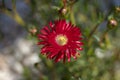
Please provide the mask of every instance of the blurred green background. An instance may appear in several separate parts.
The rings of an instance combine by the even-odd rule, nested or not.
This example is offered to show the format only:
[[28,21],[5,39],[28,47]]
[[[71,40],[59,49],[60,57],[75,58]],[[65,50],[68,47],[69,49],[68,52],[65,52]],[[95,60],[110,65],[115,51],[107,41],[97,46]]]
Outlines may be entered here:
[[[63,0],[0,0],[0,64],[0,80],[120,80],[120,34],[120,0],[67,0],[66,5],[65,7],[62,1]],[[51,21],[57,20],[58,19],[65,19],[80,27],[81,31],[82,31],[83,37],[84,47],[83,45],[84,50],[80,52],[80,56],[78,56],[77,60],[72,59],[71,62],[69,62],[63,63],[62,61],[57,63],[54,63],[54,61],[47,59],[46,56],[40,54],[40,47],[36,45],[38,41],[36,36],[39,32],[40,29],[46,25]],[[61,12],[60,12],[63,8],[67,10],[66,11],[65,14]],[[11,77],[9,79],[5,78],[7,77]]]

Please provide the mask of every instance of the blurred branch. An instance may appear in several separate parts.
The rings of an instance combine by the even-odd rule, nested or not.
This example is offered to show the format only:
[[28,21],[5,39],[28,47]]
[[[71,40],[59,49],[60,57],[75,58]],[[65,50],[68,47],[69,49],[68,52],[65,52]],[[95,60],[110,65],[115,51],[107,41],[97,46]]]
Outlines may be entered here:
[[100,45],[105,38],[107,34],[110,30],[108,27],[104,32],[100,38],[100,43],[99,41]]
[[92,36],[96,31],[100,23],[99,23],[96,25],[95,26],[92,30],[88,36],[87,40],[89,41]]
[[65,8],[66,4],[67,0],[62,0]]
[[97,23],[93,29],[91,31],[87,38],[88,45],[89,47],[92,43],[94,41],[90,38],[94,35],[92,34],[96,34],[95,33],[100,24],[100,23],[101,22]]
[[2,7],[5,8],[5,0],[2,0]]
[[[2,8],[2,12],[6,14],[8,16],[15,20],[16,22],[22,26],[25,26],[25,22],[24,21],[21,17],[16,10],[16,0],[12,0],[12,9],[13,7],[12,11],[10,11],[4,7],[3,10]],[[3,4],[3,6],[6,6],[4,4],[4,0],[2,0]]]
[[16,11],[16,0],[12,0],[12,7],[13,11]]
[[[18,13],[15,11],[13,13],[5,9],[5,10],[2,11],[8,16],[15,20],[16,22],[22,26],[25,26],[25,23]],[[13,16],[13,14],[14,14],[14,15]]]
[[73,5],[78,1],[76,0],[72,0],[70,1],[71,3],[67,6],[69,6],[70,18],[70,19],[72,23],[72,24],[76,24],[76,23],[73,10]]

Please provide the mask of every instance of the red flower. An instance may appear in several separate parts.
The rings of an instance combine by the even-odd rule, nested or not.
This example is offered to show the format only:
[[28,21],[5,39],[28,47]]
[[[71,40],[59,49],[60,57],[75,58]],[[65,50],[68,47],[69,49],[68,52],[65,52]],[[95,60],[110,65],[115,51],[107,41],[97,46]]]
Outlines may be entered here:
[[62,58],[65,63],[66,57],[68,60],[69,63],[71,57],[74,57],[72,58],[76,59],[76,55],[80,53],[76,52],[79,50],[82,50],[81,46],[84,44],[80,41],[78,41],[82,39],[81,37],[81,33],[79,28],[75,26],[70,23],[68,23],[64,20],[58,20],[54,22],[56,23],[52,24],[50,21],[49,27],[47,26],[46,26],[41,30],[41,34],[38,34],[38,38],[40,39],[40,42],[38,42],[38,45],[43,45],[42,49],[41,50],[41,54],[46,54],[49,59],[54,59],[56,63],[57,62],[60,61]]

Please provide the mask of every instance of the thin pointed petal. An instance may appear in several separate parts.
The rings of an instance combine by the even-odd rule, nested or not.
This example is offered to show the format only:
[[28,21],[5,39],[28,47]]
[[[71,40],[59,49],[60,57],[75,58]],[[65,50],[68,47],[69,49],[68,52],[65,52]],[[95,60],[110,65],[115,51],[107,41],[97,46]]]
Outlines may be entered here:
[[[43,45],[43,47],[41,49],[41,54],[46,55],[47,55],[47,58],[52,59],[54,59],[55,62],[59,62],[59,61],[63,60],[64,63],[67,60],[69,62],[71,61],[71,57],[75,58],[74,59],[78,58],[76,57],[77,55],[77,50],[83,50],[83,48],[81,46],[84,44],[79,40],[83,39],[81,37],[82,35],[80,30],[77,26],[73,25],[69,22],[66,22],[66,20],[56,20],[54,23],[50,22],[49,25],[49,27],[45,26],[44,27],[41,31],[41,34],[38,34],[38,39],[40,39],[40,42],[39,40],[38,45]],[[61,45],[57,42],[61,40],[63,42],[67,40],[67,42],[63,45]],[[60,38],[60,36],[58,35],[63,35],[67,37],[65,37]],[[64,39],[65,38],[67,39]]]

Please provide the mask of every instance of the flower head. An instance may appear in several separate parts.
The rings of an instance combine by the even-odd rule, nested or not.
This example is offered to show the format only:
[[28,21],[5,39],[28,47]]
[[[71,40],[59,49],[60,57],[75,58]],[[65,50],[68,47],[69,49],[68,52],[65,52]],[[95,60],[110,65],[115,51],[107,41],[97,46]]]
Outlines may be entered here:
[[78,50],[82,50],[82,47],[80,47],[84,44],[79,40],[83,39],[81,37],[81,32],[79,28],[75,26],[70,23],[68,23],[64,20],[58,20],[53,23],[50,22],[49,26],[50,27],[46,26],[42,29],[40,34],[38,34],[38,37],[40,41],[39,40],[38,45],[43,45],[43,47],[41,49],[41,54],[46,54],[49,59],[54,59],[55,61],[56,62],[57,62],[63,59],[64,63],[65,62],[67,58],[68,62],[69,62],[71,57],[74,57],[72,58],[76,59],[76,55],[79,54],[78,51]]

